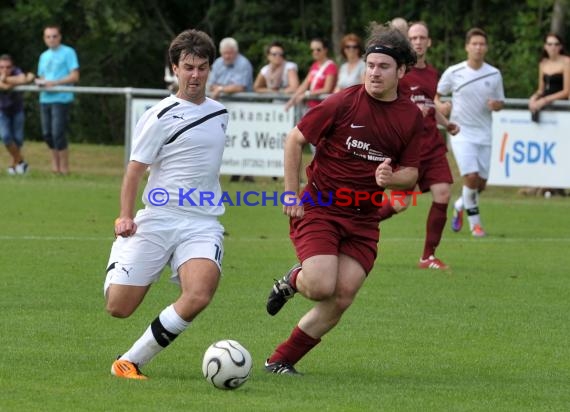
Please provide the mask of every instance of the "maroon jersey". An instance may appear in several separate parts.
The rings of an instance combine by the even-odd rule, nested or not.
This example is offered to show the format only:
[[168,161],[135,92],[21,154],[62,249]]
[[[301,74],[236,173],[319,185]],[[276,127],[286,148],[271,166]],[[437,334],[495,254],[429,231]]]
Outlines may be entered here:
[[437,87],[439,75],[436,69],[432,66],[428,64],[425,68],[419,68],[413,67],[399,82],[400,91],[405,94],[415,103],[419,105],[424,105],[429,108],[429,112],[424,118],[424,132],[422,133],[420,155],[422,160],[439,156],[447,152],[447,148],[444,140],[437,127],[437,122],[435,116],[435,108],[434,99]]
[[419,167],[419,151],[420,139],[423,128],[423,120],[421,112],[409,98],[402,96],[391,102],[385,102],[374,99],[366,91],[364,85],[356,85],[334,94],[306,113],[297,126],[305,138],[317,147],[313,161],[307,168],[308,184],[307,189],[311,191],[329,192],[336,193],[340,188],[373,193],[384,189],[378,187],[375,178],[376,168],[387,158],[391,158],[391,166]]

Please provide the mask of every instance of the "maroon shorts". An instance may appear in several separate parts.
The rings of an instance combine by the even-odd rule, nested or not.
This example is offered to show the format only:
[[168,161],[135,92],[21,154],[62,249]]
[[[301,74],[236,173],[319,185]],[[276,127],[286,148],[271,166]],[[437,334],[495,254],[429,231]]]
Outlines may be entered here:
[[379,235],[379,219],[377,215],[363,214],[357,212],[340,214],[330,213],[327,207],[305,208],[305,213],[303,219],[290,219],[290,237],[296,250],[297,256],[301,262],[308,258],[319,255],[335,255],[344,254],[358,261],[367,274],[372,270],[377,254]]
[[421,192],[425,193],[430,190],[431,185],[439,183],[446,183],[453,184],[453,178],[445,152],[442,155],[426,159],[422,159],[420,163],[417,184]]

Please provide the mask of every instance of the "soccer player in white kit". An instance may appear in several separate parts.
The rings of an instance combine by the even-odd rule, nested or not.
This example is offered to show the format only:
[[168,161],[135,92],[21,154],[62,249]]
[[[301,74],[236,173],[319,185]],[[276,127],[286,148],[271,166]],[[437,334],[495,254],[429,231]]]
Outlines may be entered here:
[[[445,70],[437,85],[436,105],[441,112],[447,115],[451,112],[450,120],[462,126],[460,132],[451,138],[451,146],[463,180],[462,196],[455,201],[452,225],[452,230],[457,231],[461,230],[463,222],[463,209],[467,212],[471,232],[474,237],[482,237],[486,235],[483,229],[479,211],[479,193],[485,189],[490,169],[492,137],[492,111],[498,111],[503,108],[505,99],[502,76],[499,70],[484,61],[487,50],[487,35],[482,29],[472,28],[467,32],[465,49],[467,53],[467,60],[452,66]],[[442,102],[440,96],[452,94],[452,101]]]
[[[139,369],[173,341],[211,301],[219,282],[223,252],[223,228],[217,218],[224,213],[224,205],[200,200],[201,193],[213,194],[215,199],[221,197],[219,175],[225,143],[228,114],[223,105],[206,97],[206,83],[215,55],[215,44],[206,33],[195,30],[185,30],[174,39],[169,48],[169,57],[179,84],[179,92],[164,99],[146,112],[138,122],[133,139],[130,159],[123,180],[120,198],[120,214],[115,223],[116,238],[111,250],[104,287],[107,311],[114,317],[126,318],[136,310],[153,282],[157,281],[163,268],[169,263],[172,270],[172,280],[180,284],[181,293],[176,301],[164,309],[152,322],[132,347],[112,364],[111,373],[116,376],[131,379],[148,379]],[[150,172],[143,196],[145,208],[133,214],[140,181],[150,166]]]

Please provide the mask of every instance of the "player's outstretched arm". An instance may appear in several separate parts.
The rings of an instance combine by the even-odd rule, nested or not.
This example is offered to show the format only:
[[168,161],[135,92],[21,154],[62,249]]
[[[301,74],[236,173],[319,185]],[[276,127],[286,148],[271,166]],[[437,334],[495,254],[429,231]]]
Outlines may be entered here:
[[135,202],[138,191],[138,187],[141,180],[149,165],[135,161],[130,161],[127,167],[123,180],[120,198],[120,212],[119,216],[115,221],[115,235],[118,236],[128,237],[133,235],[137,229],[134,219]]
[[295,126],[289,133],[285,142],[284,165],[285,172],[284,181],[285,193],[291,193],[283,207],[283,213],[289,217],[300,218],[304,215],[303,205],[299,205],[300,200],[298,195],[300,187],[300,171],[302,159],[302,151],[304,146],[307,142],[300,130]]

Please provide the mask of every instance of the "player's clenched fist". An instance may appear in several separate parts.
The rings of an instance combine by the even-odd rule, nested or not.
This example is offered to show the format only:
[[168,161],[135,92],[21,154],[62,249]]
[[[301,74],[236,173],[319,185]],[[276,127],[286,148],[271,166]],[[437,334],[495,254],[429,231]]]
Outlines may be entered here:
[[301,203],[301,201],[297,195],[287,195],[284,200],[283,209],[283,213],[288,216],[292,218],[302,218],[304,214],[304,209]]
[[378,167],[375,173],[376,183],[381,187],[387,187],[392,181],[393,172],[391,164],[391,158],[386,158]]
[[137,229],[137,226],[132,218],[117,218],[114,223],[115,223],[115,237],[119,236],[126,237],[133,236]]

